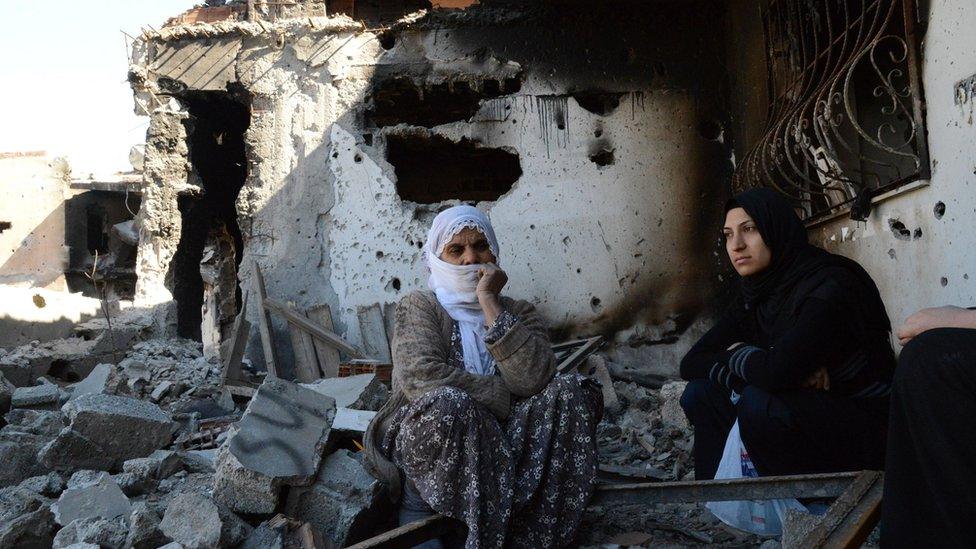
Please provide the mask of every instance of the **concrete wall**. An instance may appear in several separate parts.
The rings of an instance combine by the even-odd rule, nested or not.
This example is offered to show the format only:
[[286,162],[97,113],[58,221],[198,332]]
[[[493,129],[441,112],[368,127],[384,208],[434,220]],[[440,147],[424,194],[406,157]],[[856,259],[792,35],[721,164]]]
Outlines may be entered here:
[[64,201],[67,196],[66,166],[59,161],[53,161],[43,153],[0,153],[0,222],[10,223],[10,227],[0,232],[0,283],[59,290],[65,287],[63,272],[67,262],[67,249],[64,245],[65,239]]
[[[880,202],[865,224],[841,219],[812,230],[813,241],[831,250],[856,259],[866,268],[878,283],[893,323],[898,324],[918,308],[948,304],[967,306],[976,305],[976,173],[976,127],[972,124],[976,98],[971,91],[957,91],[957,84],[973,77],[976,72],[976,35],[968,31],[976,25],[976,7],[968,0],[944,0],[932,3],[928,10],[928,28],[923,47],[924,64],[922,77],[927,107],[927,126],[932,175],[929,185]],[[897,237],[888,223],[897,219],[913,232],[920,228],[922,236],[906,240]],[[945,204],[945,213],[940,219],[934,214],[937,203]]]
[[[435,213],[451,203],[422,205],[402,200],[396,193],[396,168],[386,161],[390,136],[433,134],[518,154],[522,175],[504,196],[477,205],[489,213],[502,244],[501,262],[511,275],[509,293],[536,302],[563,334],[603,332],[635,344],[669,342],[621,354],[657,370],[672,371],[692,336],[677,337],[695,323],[718,282],[715,251],[716,206],[724,202],[731,152],[724,140],[727,108],[722,39],[722,12],[709,2],[665,3],[649,11],[640,3],[604,8],[566,8],[542,19],[473,8],[461,17],[440,16],[381,35],[351,31],[341,18],[277,23],[269,34],[243,24],[211,29],[206,43],[182,29],[166,30],[135,49],[134,86],[139,101],[152,101],[143,91],[164,88],[221,89],[238,84],[252,94],[252,121],[247,136],[250,175],[237,203],[247,256],[262,265],[270,294],[305,307],[330,303],[339,332],[359,344],[358,307],[392,302],[426,283],[418,248]],[[372,123],[366,115],[373,92],[388,78],[403,76],[423,85],[465,81],[477,90],[485,80],[519,80],[517,89],[483,101],[472,117],[427,128]],[[140,295],[158,295],[173,239],[152,212],[175,211],[158,205],[176,198],[150,189],[144,196],[140,265],[152,265],[155,278],[140,273]],[[620,105],[596,115],[579,104],[583,90],[615,95]],[[170,175],[151,182],[160,189],[186,183],[190,179],[176,154]],[[146,174],[153,174],[153,139],[173,120],[161,114],[150,124]],[[613,149],[614,163],[601,167],[588,158],[599,149]],[[173,152],[181,136],[160,140]],[[250,276],[246,262],[241,277],[246,283]]]

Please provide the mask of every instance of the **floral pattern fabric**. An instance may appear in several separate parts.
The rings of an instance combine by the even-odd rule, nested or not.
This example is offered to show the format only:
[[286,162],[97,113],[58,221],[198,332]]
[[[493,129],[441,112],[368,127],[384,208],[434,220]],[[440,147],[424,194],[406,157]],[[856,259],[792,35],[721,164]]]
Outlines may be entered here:
[[[434,511],[464,521],[468,528],[466,548],[515,547],[540,548],[570,545],[592,491],[597,468],[595,432],[603,408],[599,388],[587,378],[574,374],[555,377],[543,391],[529,398],[513,401],[508,419],[501,421],[459,388],[441,387],[398,409],[382,444],[383,452],[394,462]],[[486,335],[500,337],[518,320],[508,312],[502,314]],[[464,368],[456,327],[448,359],[454,367]]]

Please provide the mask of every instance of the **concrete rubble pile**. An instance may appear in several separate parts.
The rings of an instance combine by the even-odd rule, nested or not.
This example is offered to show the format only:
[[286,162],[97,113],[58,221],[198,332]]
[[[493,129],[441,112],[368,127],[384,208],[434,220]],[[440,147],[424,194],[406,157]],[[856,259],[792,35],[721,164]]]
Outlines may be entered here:
[[[179,339],[152,339],[132,344],[119,353],[118,363],[103,355],[83,379],[71,382],[62,377],[67,370],[17,377],[14,383],[0,372],[0,498],[0,547],[180,547],[184,548],[285,546],[313,529],[322,541],[340,546],[391,528],[391,504],[380,484],[367,473],[344,428],[334,425],[339,401],[344,417],[383,405],[390,391],[371,374],[325,380],[303,387],[290,381],[270,379],[249,399],[234,399],[220,387],[220,365],[203,357],[200,343]],[[205,443],[193,438],[210,424],[224,426]],[[2,356],[28,357],[29,349],[17,349]],[[38,344],[28,347],[51,350],[55,346]],[[52,361],[76,359],[73,353],[68,358],[53,356]]]

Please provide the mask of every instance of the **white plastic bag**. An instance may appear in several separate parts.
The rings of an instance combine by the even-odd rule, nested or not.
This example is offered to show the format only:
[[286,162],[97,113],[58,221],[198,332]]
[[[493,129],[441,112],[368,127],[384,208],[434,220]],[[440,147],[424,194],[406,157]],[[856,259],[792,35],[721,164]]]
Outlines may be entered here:
[[[778,536],[782,534],[782,521],[787,509],[792,508],[806,512],[806,508],[795,499],[780,499],[776,500],[760,500],[709,502],[705,505],[714,515],[725,523],[735,528],[756,534]],[[759,477],[740,436],[738,421],[736,421],[729,433],[723,454],[714,479],[729,479],[749,477]]]

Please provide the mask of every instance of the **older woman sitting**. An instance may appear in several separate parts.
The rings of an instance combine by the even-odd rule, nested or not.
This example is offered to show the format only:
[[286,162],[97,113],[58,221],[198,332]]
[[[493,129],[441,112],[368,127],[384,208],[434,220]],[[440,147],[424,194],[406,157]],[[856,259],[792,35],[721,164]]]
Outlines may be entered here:
[[394,494],[399,493],[403,476],[400,521],[404,524],[434,511],[463,521],[468,527],[466,547],[558,547],[570,544],[592,491],[597,463],[594,432],[602,410],[599,392],[577,375],[555,376],[555,362],[543,320],[530,303],[500,295],[508,279],[506,273],[496,266],[499,248],[487,216],[471,206],[457,206],[441,212],[434,220],[423,252],[431,291],[416,291],[404,297],[397,306],[393,343],[393,395],[374,420],[366,435],[367,456],[375,474],[387,481]]

